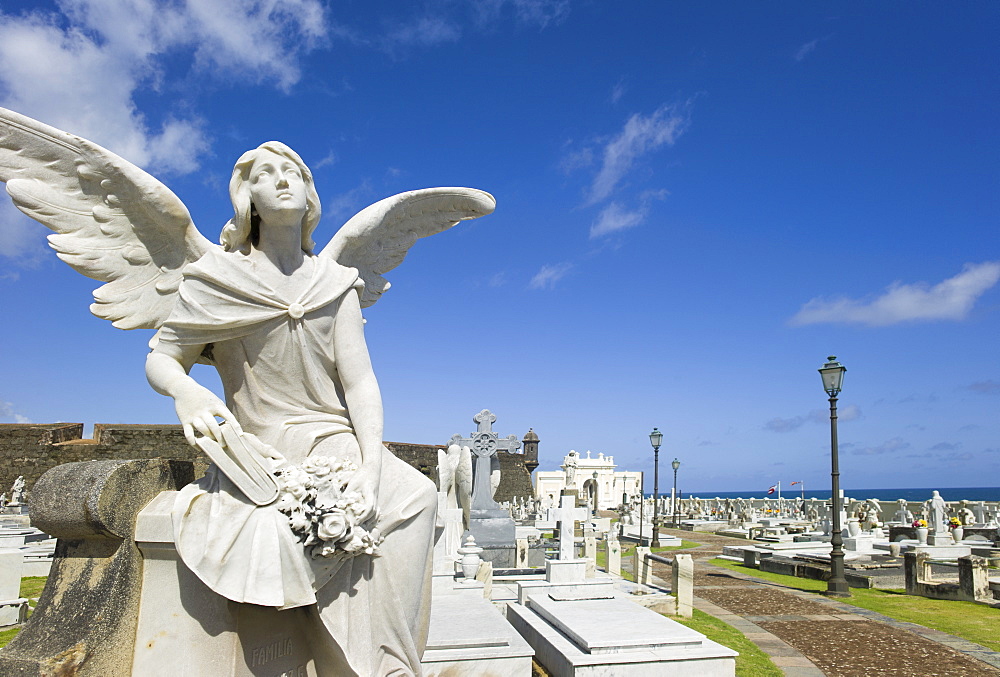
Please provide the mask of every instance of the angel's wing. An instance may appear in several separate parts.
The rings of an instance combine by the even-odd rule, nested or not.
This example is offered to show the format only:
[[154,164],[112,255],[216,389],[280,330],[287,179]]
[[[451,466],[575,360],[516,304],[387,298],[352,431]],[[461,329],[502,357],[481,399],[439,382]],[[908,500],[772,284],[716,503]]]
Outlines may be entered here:
[[491,459],[491,472],[490,476],[491,496],[494,497],[499,486],[501,478],[501,471],[499,457],[495,455]]
[[472,493],[472,484],[473,478],[471,450],[468,446],[462,447],[455,473],[456,489],[459,505],[463,511],[463,519],[466,530],[469,528]]
[[19,210],[56,232],[47,238],[59,257],[83,275],[107,283],[95,290],[91,312],[123,329],[158,328],[169,314],[185,263],[198,259],[212,244],[197,231],[184,204],[164,185],[144,171],[100,146],[0,107],[0,179]]
[[342,226],[322,252],[342,265],[357,268],[365,284],[361,299],[362,308],[372,305],[390,285],[382,275],[400,264],[417,239],[444,231],[461,221],[490,214],[495,208],[495,199],[486,192],[468,188],[431,188],[401,193],[382,200],[364,209]]

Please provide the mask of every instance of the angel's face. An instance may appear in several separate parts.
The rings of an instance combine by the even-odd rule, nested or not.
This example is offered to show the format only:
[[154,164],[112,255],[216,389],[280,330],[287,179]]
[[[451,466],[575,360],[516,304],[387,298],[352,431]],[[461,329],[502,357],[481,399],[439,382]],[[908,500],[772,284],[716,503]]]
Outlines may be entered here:
[[263,223],[268,224],[300,223],[307,207],[307,189],[301,171],[294,161],[268,150],[262,150],[251,167],[249,178],[250,193],[254,205]]

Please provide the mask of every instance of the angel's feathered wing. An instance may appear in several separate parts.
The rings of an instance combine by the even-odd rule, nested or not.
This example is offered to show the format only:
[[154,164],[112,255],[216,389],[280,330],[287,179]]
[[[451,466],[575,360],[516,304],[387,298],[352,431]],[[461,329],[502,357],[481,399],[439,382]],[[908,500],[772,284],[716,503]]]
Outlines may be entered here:
[[473,473],[472,466],[472,458],[471,449],[467,446],[462,447],[455,473],[456,491],[459,504],[463,511],[463,520],[465,529],[469,529],[472,492]]
[[83,275],[107,283],[95,290],[91,312],[123,329],[158,328],[169,315],[185,264],[198,259],[212,244],[197,231],[184,204],[164,185],[144,171],[98,145],[0,107],[0,179],[19,210],[56,232],[47,238],[59,257]]
[[358,269],[365,286],[361,296],[362,308],[374,304],[390,284],[382,275],[400,264],[417,239],[441,232],[462,221],[490,214],[495,209],[495,200],[488,192],[467,188],[431,188],[401,193],[382,200],[366,208],[350,219],[336,234],[322,252],[342,265]]

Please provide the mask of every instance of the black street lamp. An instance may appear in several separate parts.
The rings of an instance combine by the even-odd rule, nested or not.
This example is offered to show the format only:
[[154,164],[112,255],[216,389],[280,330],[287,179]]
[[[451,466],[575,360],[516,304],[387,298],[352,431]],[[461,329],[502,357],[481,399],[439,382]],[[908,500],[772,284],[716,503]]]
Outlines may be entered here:
[[677,529],[677,472],[681,464],[676,457],[671,464],[674,476],[672,498],[673,527]]
[[828,361],[819,369],[823,382],[824,390],[829,395],[831,430],[832,527],[831,542],[831,577],[828,582],[827,595],[833,597],[850,597],[851,593],[845,577],[841,516],[840,476],[838,454],[837,411],[838,394],[841,390],[846,368],[836,361],[836,356],[829,356]]
[[658,452],[662,442],[663,435],[655,426],[653,430],[649,435],[650,442],[654,449],[654,492],[653,533],[651,547],[659,547],[658,528]]

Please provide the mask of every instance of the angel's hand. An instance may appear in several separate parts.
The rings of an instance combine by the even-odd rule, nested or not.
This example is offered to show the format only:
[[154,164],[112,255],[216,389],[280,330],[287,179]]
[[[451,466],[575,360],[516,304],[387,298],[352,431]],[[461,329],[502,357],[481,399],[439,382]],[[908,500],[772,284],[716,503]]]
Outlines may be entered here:
[[216,417],[220,418],[240,432],[243,432],[234,415],[216,395],[206,388],[193,383],[185,388],[175,396],[175,408],[186,439],[193,447],[196,443],[195,431],[223,445],[222,434]]
[[361,498],[362,509],[357,516],[358,523],[362,524],[370,519],[377,518],[377,504],[381,469],[378,463],[367,462],[362,464],[348,482],[345,492],[357,492]]

